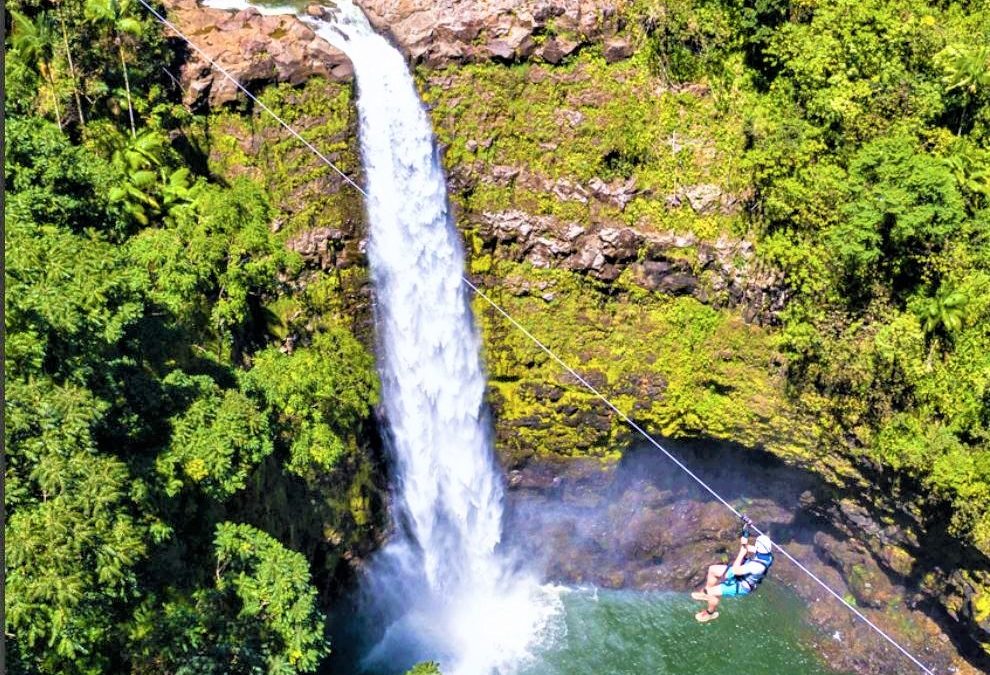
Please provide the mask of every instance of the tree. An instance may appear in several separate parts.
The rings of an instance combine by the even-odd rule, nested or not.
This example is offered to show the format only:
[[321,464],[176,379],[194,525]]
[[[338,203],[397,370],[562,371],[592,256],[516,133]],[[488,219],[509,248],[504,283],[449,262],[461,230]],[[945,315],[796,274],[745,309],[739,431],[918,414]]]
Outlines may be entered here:
[[61,130],[63,125],[59,104],[57,87],[52,62],[55,37],[51,21],[47,13],[40,13],[34,21],[19,12],[11,10],[13,28],[11,37],[13,47],[24,62],[35,63],[40,74],[49,84],[55,120]]
[[8,504],[11,508],[7,528],[7,630],[13,633],[23,659],[32,661],[44,673],[106,673],[113,659],[114,619],[136,592],[136,565],[146,557],[145,527],[134,517],[136,481],[122,461],[98,451],[96,435],[108,408],[86,390],[74,385],[58,386],[43,378],[25,382],[8,377],[7,402]]
[[990,47],[983,45],[960,45],[956,44],[948,46],[936,55],[936,62],[944,71],[943,79],[948,91],[959,89],[973,96],[990,87]]
[[47,375],[59,380],[85,384],[100,381],[110,376],[109,366],[119,355],[118,344],[146,311],[141,291],[145,279],[140,270],[128,267],[119,247],[50,226],[40,228],[15,217],[7,222],[7,265],[6,326],[11,338],[10,347],[18,350],[8,365],[16,376]]
[[176,495],[185,485],[197,485],[207,493],[218,499],[224,498],[243,488],[249,472],[273,449],[267,417],[249,397],[234,389],[223,390],[208,376],[190,376],[178,371],[164,378],[164,384],[173,390],[173,396],[190,397],[191,401],[186,408],[171,419],[172,432],[169,444],[156,460],[157,470],[165,478],[167,494]]
[[159,610],[149,603],[139,609],[130,628],[131,639],[130,658],[137,672],[156,673],[183,673],[206,675],[267,673],[271,675],[291,675],[315,671],[320,661],[329,651],[323,615],[316,608],[316,590],[311,584],[308,564],[302,555],[285,547],[269,535],[249,525],[224,522],[217,525],[214,541],[215,568],[209,578],[213,586],[200,588],[186,594],[173,589]]
[[152,217],[158,214],[162,207],[158,195],[160,190],[158,170],[164,162],[165,146],[165,139],[158,131],[149,129],[135,136],[125,137],[112,132],[104,142],[110,149],[111,166],[116,170],[116,183],[108,195],[110,203],[120,207],[125,217],[141,225],[148,225]]
[[801,9],[792,4],[794,19],[782,23],[767,41],[766,60],[777,76],[772,86],[789,91],[806,110],[809,118],[829,130],[835,142],[849,144],[876,137],[891,126],[892,121],[906,117],[928,119],[942,113],[939,85],[910,71],[929,64],[936,49],[932,28],[920,21],[905,22],[905,4],[886,0],[836,0],[829,2],[800,3]]
[[964,100],[957,133],[961,135],[967,111],[971,103],[990,90],[990,47],[983,45],[970,45],[952,44],[935,55],[935,62],[943,71],[942,80],[946,87],[946,92],[960,91]]
[[913,139],[903,134],[879,139],[864,146],[853,159],[849,169],[851,198],[842,208],[843,221],[831,228],[829,240],[852,281],[864,285],[877,279],[874,275],[894,284],[894,292],[910,291],[923,279],[924,263],[945,246],[947,239],[958,232],[966,216],[965,204],[953,175],[944,162],[921,150]]
[[291,441],[289,470],[302,475],[327,472],[333,469],[347,451],[355,446],[354,432],[369,415],[378,398],[378,383],[372,355],[348,332],[339,326],[332,326],[314,336],[311,346],[296,349],[290,356],[273,347],[258,353],[248,377],[250,385],[259,392],[285,428]]
[[106,208],[114,171],[103,158],[84,147],[75,145],[52,123],[37,117],[27,118],[12,117],[6,120],[7,154],[5,168],[7,180],[6,207],[8,218],[17,217],[26,222],[57,226],[77,233],[89,229],[105,232],[116,230],[117,221]]
[[85,11],[85,16],[100,25],[108,38],[116,47],[123,73],[129,115],[130,127],[132,137],[137,135],[125,49],[125,36],[140,38],[144,32],[144,28],[140,21],[130,15],[133,8],[131,0],[86,0]]
[[965,196],[972,210],[990,202],[990,153],[968,143],[961,142],[945,160],[946,164],[955,177],[960,189]]

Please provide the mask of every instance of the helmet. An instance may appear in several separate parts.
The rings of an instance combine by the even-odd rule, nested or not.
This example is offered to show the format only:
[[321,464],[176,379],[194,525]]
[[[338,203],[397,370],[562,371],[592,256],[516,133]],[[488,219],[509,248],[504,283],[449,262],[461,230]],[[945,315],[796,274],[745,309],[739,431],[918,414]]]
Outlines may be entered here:
[[772,548],[772,543],[770,538],[766,535],[761,535],[756,539],[755,548],[758,553],[769,554]]

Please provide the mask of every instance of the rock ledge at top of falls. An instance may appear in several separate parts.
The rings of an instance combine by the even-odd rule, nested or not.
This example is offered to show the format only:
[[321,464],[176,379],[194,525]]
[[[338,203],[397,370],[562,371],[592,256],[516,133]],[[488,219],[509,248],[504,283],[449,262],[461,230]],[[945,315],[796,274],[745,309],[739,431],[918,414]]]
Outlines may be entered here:
[[[354,72],[350,61],[344,54],[316,35],[313,30],[291,15],[264,16],[254,7],[237,11],[215,9],[201,6],[196,0],[165,0],[168,16],[192,42],[246,87],[269,82],[287,82],[298,85],[315,74],[337,81],[348,81]],[[185,104],[195,107],[203,104],[218,105],[236,100],[240,94],[235,84],[218,72],[198,53],[190,51],[182,68],[180,79]]]
[[[614,32],[616,21],[614,3],[603,0],[357,0],[376,28],[391,35],[413,61],[435,67],[447,64],[493,60],[507,61],[535,59],[556,64],[583,44]],[[632,54],[628,44],[617,38],[621,45],[613,45],[610,54],[622,58]],[[550,36],[538,43],[537,37],[551,32]]]
[[[625,39],[614,36],[617,20],[612,4],[604,0],[357,0],[377,29],[389,35],[412,61],[432,67],[468,62],[534,60],[556,64],[588,42],[608,38],[605,52],[610,61],[628,57],[633,49]],[[195,0],[164,0],[169,18],[203,51],[247,87],[269,82],[288,82],[297,85],[315,74],[336,81],[350,81],[354,70],[346,56],[315,35],[314,31],[292,15],[267,16],[252,8],[235,11],[203,7]],[[179,76],[187,106],[218,105],[237,100],[239,93],[235,85],[215,70],[196,51],[190,51]],[[324,10],[315,4],[306,11],[318,17]]]

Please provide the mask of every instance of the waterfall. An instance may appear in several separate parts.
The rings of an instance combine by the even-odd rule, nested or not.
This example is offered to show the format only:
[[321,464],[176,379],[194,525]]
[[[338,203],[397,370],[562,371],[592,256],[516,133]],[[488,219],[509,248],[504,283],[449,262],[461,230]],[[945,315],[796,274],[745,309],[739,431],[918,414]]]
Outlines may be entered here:
[[462,281],[464,253],[449,210],[444,173],[430,123],[402,55],[372,28],[361,10],[346,0],[337,0],[322,19],[286,6],[257,5],[244,0],[204,0],[204,4],[221,10],[254,7],[264,14],[295,13],[321,37],[345,53],[353,63],[358,92],[360,145],[366,180],[369,231],[367,251],[374,292],[385,436],[393,467],[393,536],[371,561],[362,581],[360,611],[378,635],[361,663],[367,671],[396,673],[422,660],[438,660],[445,675],[476,675],[513,673],[528,663],[533,648],[554,641],[564,626],[552,619],[563,611],[558,588],[543,585],[500,548],[504,493],[494,456],[490,420],[485,400],[486,380],[480,359],[480,339]]
[[347,54],[354,66],[357,85],[361,152],[365,171],[369,235],[367,251],[376,300],[375,307],[383,408],[394,469],[393,537],[369,568],[366,593],[387,629],[366,660],[369,667],[405,665],[420,658],[440,659],[445,673],[509,672],[519,666],[554,610],[551,596],[531,577],[519,571],[498,550],[502,529],[503,489],[494,458],[490,420],[485,400],[486,378],[480,359],[480,341],[463,283],[464,253],[449,210],[445,178],[430,123],[402,55],[371,28],[363,13],[349,2],[341,2],[334,20],[303,17],[319,35]]
[[464,254],[450,218],[445,181],[428,120],[401,55],[371,29],[358,11],[343,16],[339,34],[335,27],[321,26],[318,31],[351,57],[358,82],[361,150],[366,178],[369,236],[367,250],[374,289],[382,399],[396,471],[396,517],[407,525],[408,533],[422,548],[424,573],[431,588],[452,590],[481,574],[492,574],[493,552],[501,537],[502,489],[492,465],[491,443],[484,400],[486,383],[479,359],[480,342],[460,278],[464,267]]
[[394,466],[393,537],[370,566],[365,585],[366,609],[380,619],[384,634],[364,662],[371,669],[403,667],[419,659],[439,659],[446,674],[511,672],[525,662],[530,645],[539,642],[557,608],[555,597],[498,550],[502,529],[503,488],[494,457],[479,339],[462,279],[465,256],[449,210],[445,177],[430,123],[402,55],[372,29],[362,11],[343,0],[331,20],[300,15],[323,38],[347,54],[354,66],[357,85],[361,153],[365,170],[369,232],[367,252],[376,300],[375,312],[386,436]]

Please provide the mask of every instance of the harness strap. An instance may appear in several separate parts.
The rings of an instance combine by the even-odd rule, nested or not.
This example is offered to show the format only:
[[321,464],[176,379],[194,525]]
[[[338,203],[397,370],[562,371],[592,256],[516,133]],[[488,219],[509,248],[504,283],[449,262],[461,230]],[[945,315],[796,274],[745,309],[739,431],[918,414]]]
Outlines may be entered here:
[[[759,556],[746,560],[746,563],[755,562],[763,566],[763,571],[756,574],[752,573],[748,574],[743,578],[740,581],[746,584],[747,589],[751,592],[759,585],[766,576],[773,562],[773,558],[771,555],[768,560],[762,559]],[[737,592],[738,590],[738,581],[737,583]]]

